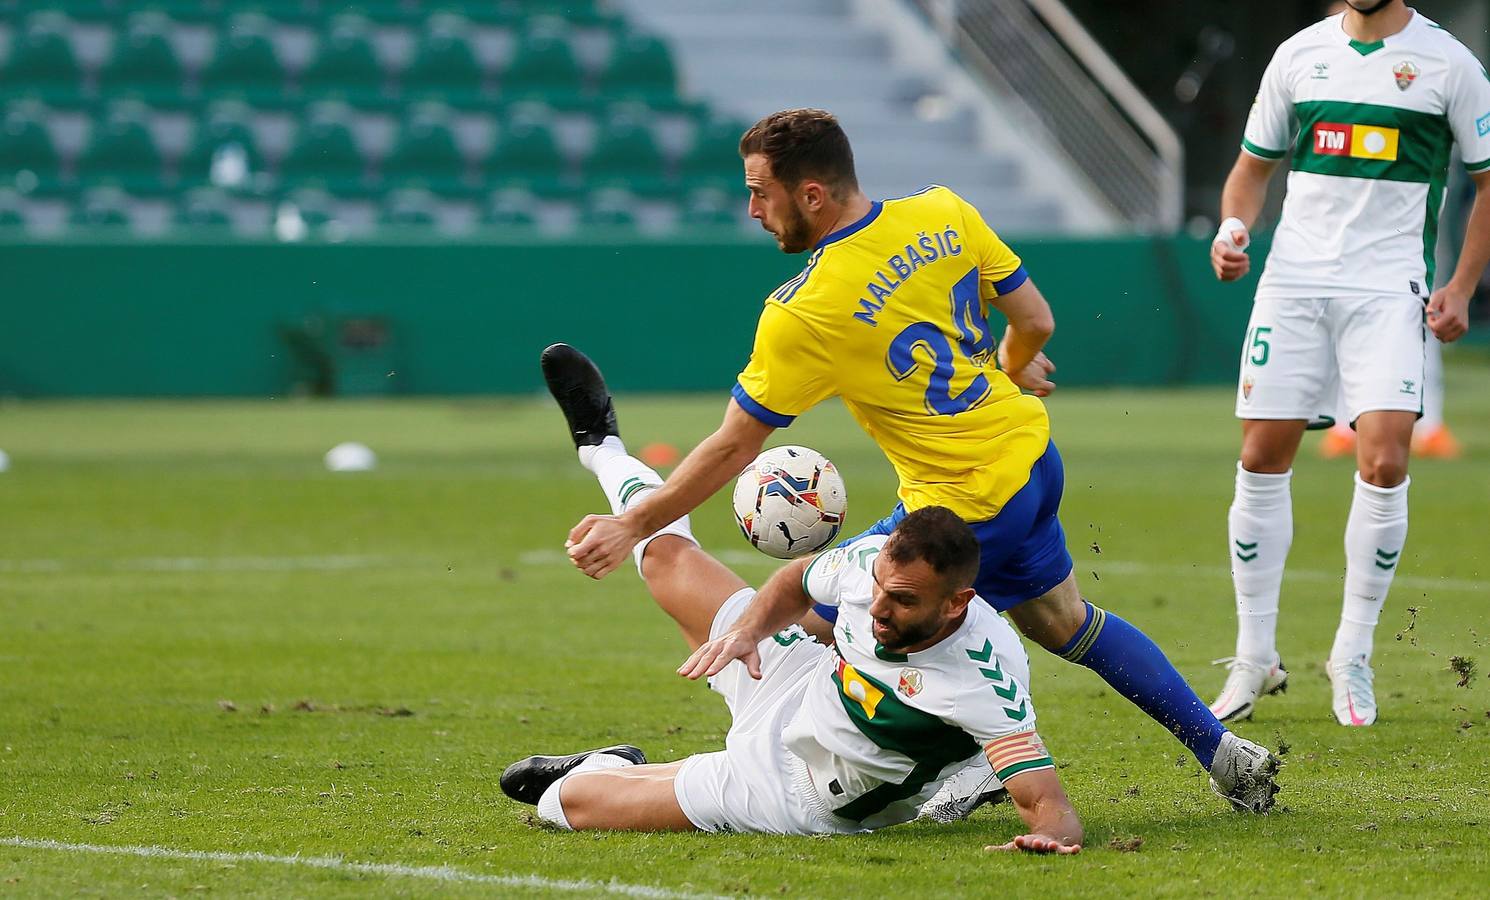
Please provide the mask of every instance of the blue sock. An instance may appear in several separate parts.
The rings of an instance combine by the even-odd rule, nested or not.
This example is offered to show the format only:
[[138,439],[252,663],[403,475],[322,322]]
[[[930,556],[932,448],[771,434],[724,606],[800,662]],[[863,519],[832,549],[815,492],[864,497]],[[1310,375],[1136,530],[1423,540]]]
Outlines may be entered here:
[[1205,769],[1209,770],[1221,738],[1227,731],[1168,660],[1158,646],[1140,631],[1119,617],[1087,602],[1085,622],[1072,639],[1054,653],[1091,669],[1116,690],[1165,727],[1190,750]]

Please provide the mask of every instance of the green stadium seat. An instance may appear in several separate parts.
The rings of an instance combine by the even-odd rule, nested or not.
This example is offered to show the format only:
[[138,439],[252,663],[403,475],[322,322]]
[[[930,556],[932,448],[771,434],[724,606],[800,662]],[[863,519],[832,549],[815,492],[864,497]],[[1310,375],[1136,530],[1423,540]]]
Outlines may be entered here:
[[686,197],[682,206],[680,219],[683,224],[694,226],[723,225],[738,225],[742,222],[743,210],[746,202],[743,194],[731,195],[728,191],[718,188],[705,187],[693,190]]
[[152,190],[160,183],[161,157],[147,122],[147,108],[133,101],[121,101],[114,104],[101,121],[95,121],[90,137],[78,161],[77,174],[86,181],[117,180],[139,190]]
[[680,174],[686,179],[713,184],[738,184],[742,176],[742,161],[739,155],[739,140],[747,128],[734,120],[714,119],[702,123],[698,129],[692,146],[680,161],[679,168]]
[[320,42],[315,58],[301,76],[302,87],[312,90],[329,90],[359,92],[375,92],[380,90],[385,76],[373,47],[371,25],[367,19],[359,15],[347,14],[335,18]]
[[632,193],[622,188],[604,188],[591,193],[582,212],[581,223],[590,226],[627,227],[634,226],[636,222],[634,211],[637,199]]
[[471,24],[463,17],[446,14],[431,17],[416,49],[411,63],[402,75],[401,81],[405,92],[435,89],[476,91],[481,88],[483,75],[468,39]]
[[0,73],[0,84],[9,89],[30,88],[60,88],[77,89],[80,84],[80,70],[68,36],[72,25],[64,14],[50,11],[33,14],[15,36],[3,69]]
[[639,94],[672,94],[676,92],[676,72],[673,60],[665,43],[657,37],[633,32],[626,32],[616,38],[609,61],[602,71],[600,79],[601,88],[609,95],[620,96]]
[[70,217],[72,224],[87,227],[118,227],[130,225],[129,196],[116,186],[102,186],[88,190],[75,206]]
[[560,175],[565,167],[565,161],[559,150],[552,131],[546,123],[538,119],[525,116],[518,116],[510,119],[504,127],[484,165],[484,171],[488,177],[502,179],[517,177],[554,177]]
[[663,173],[664,161],[651,131],[647,126],[644,113],[635,109],[613,113],[597,132],[593,151],[585,162],[584,168],[587,176],[596,177],[633,175],[659,178]]
[[380,214],[380,221],[383,225],[399,227],[422,227],[427,228],[437,223],[437,198],[429,191],[417,188],[406,188],[391,192],[386,198]]
[[323,104],[313,109],[302,126],[290,150],[280,167],[281,176],[293,179],[312,177],[331,178],[352,178],[361,176],[365,162],[358,148],[351,129],[349,111],[339,104]]
[[159,89],[164,88],[178,89],[183,81],[182,67],[169,38],[171,20],[157,13],[139,13],[131,16],[127,29],[116,38],[112,55],[101,73],[101,81],[108,89],[129,88]]
[[385,177],[423,176],[432,180],[455,181],[464,175],[465,162],[455,141],[448,109],[440,104],[427,103],[416,106],[405,120],[387,158],[383,161],[382,170]]
[[202,73],[202,84],[205,89],[215,91],[277,92],[283,87],[284,73],[270,37],[272,24],[262,16],[253,13],[234,16],[219,35],[214,55]]
[[58,169],[58,157],[50,134],[45,124],[45,109],[35,104],[15,104],[8,109],[4,120],[0,124],[0,173],[10,176],[23,171],[29,171],[40,177],[53,177]]
[[578,93],[583,85],[583,73],[567,40],[563,24],[550,19],[540,19],[520,35],[511,59],[501,74],[501,88],[504,94],[511,96],[534,95],[557,92]]
[[199,125],[191,145],[179,163],[180,174],[185,178],[194,180],[210,178],[214,158],[221,152],[235,152],[226,149],[235,144],[240,149],[249,172],[263,169],[263,162],[251,124],[253,111],[245,104],[235,101],[218,101],[210,107],[205,118]]
[[200,187],[187,192],[184,196],[176,212],[175,221],[178,226],[191,229],[225,229],[232,225],[231,200],[228,194],[219,189],[210,187]]
[[532,227],[536,222],[536,212],[539,201],[536,195],[526,188],[510,186],[492,192],[483,211],[482,222],[488,225],[504,227]]

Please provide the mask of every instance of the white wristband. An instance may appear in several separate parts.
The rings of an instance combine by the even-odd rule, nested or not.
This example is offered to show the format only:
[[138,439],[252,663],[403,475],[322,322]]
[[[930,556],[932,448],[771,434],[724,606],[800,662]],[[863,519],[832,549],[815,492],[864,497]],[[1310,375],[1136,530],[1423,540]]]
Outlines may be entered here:
[[[1213,243],[1224,243],[1229,250],[1246,251],[1250,244],[1250,234],[1245,224],[1238,217],[1229,217],[1221,223]],[[1237,231],[1241,231],[1243,235],[1242,243],[1236,244],[1232,234]]]

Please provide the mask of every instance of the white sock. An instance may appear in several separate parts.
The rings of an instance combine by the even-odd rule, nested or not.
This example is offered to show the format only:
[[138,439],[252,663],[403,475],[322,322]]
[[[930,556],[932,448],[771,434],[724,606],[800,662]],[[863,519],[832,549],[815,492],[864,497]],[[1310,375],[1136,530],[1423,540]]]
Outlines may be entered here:
[[625,445],[618,436],[606,435],[600,445],[586,445],[578,448],[579,460],[583,466],[593,472],[597,471],[596,466],[602,461],[617,455],[626,455]]
[[560,795],[563,782],[573,775],[583,772],[625,767],[635,765],[630,760],[608,753],[596,753],[585,759],[571,771],[553,782],[541,796],[537,804],[536,811],[539,818],[563,830],[573,830],[563,810]]
[[[614,513],[618,516],[663,484],[662,476],[639,460],[626,454],[624,446],[617,438],[608,436],[600,446],[583,448],[593,450],[587,467],[595,473]],[[685,515],[639,542],[633,552],[639,573],[646,547],[655,539],[665,534],[677,535],[693,543],[698,543],[692,534],[689,517]]]
[[1401,557],[1408,528],[1407,496],[1410,478],[1391,488],[1381,488],[1364,482],[1358,472],[1355,476],[1354,497],[1345,532],[1346,572],[1341,619],[1330,659],[1345,659],[1363,655],[1369,659],[1372,653],[1374,632]]
[[1416,434],[1427,434],[1444,425],[1444,383],[1442,353],[1442,345],[1438,339],[1430,333],[1427,338],[1425,352],[1424,382],[1422,386],[1423,406],[1423,416],[1416,422],[1414,430]]
[[1247,471],[1238,463],[1234,499],[1228,514],[1229,547],[1238,618],[1236,656],[1268,667],[1277,660],[1276,632],[1282,576],[1293,533],[1290,487],[1291,471],[1279,474],[1264,474]]

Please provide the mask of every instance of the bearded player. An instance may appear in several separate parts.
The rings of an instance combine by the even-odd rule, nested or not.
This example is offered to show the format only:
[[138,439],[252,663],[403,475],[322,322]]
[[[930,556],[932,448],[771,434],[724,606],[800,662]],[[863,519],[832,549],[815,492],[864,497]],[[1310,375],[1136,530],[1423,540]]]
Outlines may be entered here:
[[[1291,467],[1307,423],[1331,406],[1338,383],[1346,417],[1358,436],[1354,496],[1345,531],[1346,570],[1342,614],[1327,664],[1336,721],[1345,726],[1370,726],[1378,718],[1371,663],[1374,631],[1404,550],[1408,527],[1408,460],[1414,425],[1422,413],[1426,333],[1451,342],[1467,331],[1467,305],[1490,255],[1490,77],[1464,44],[1399,0],[1349,0],[1346,11],[1310,26],[1281,45],[1265,71],[1236,163],[1222,191],[1222,223],[1210,254],[1218,279],[1229,282],[1247,274],[1249,231],[1264,203],[1267,182],[1289,149],[1293,156],[1283,211],[1257,292],[1243,351],[1236,414],[1243,421],[1241,454],[1228,524],[1239,628],[1229,676],[1212,710],[1223,721],[1248,717],[1260,696],[1283,689],[1287,678],[1275,642],[1281,580],[1292,536]],[[1456,271],[1441,285],[1434,268],[1435,242],[1451,150],[1454,143],[1477,189]]]
[[[813,251],[801,273],[768,295],[749,363],[737,380],[720,429],[694,449],[660,490],[617,516],[588,516],[570,533],[570,557],[579,568],[598,579],[618,567],[641,539],[694,509],[752,461],[770,434],[829,397],[838,396],[897,469],[901,504],[865,534],[888,534],[905,514],[929,506],[945,506],[971,525],[981,547],[976,593],[1049,651],[1093,670],[1182,741],[1237,808],[1264,812],[1273,802],[1277,761],[1263,747],[1232,735],[1211,713],[1155,644],[1132,624],[1082,599],[1058,516],[1065,475],[1041,397],[1052,391],[1051,364],[1041,351],[1054,326],[1051,311],[1020,261],[970,204],[945,187],[933,186],[909,197],[873,202],[859,189],[849,141],[831,113],[801,108],[774,113],[750,128],[740,142],[751,213],[788,253]],[[819,604],[813,632],[826,637],[836,610]],[[987,315],[991,307],[1008,321],[998,343]]]

